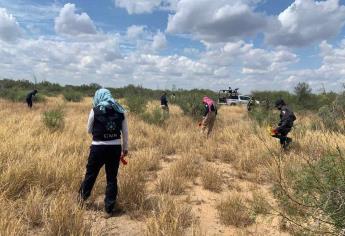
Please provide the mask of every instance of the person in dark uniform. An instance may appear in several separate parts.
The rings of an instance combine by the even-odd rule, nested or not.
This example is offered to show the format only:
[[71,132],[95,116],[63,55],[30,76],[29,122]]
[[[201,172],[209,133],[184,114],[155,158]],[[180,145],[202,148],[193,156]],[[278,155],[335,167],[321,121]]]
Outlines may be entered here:
[[27,94],[26,99],[27,104],[30,109],[32,108],[33,104],[33,97],[36,96],[36,95],[38,92],[36,89]]
[[286,150],[289,146],[291,144],[292,140],[291,138],[287,136],[288,134],[291,130],[296,119],[296,117],[294,114],[288,107],[283,99],[279,99],[275,102],[275,106],[279,111],[280,109],[280,121],[277,128],[273,130],[274,134],[275,134],[273,137],[279,138],[282,148]]
[[105,203],[105,217],[108,218],[113,215],[118,191],[117,182],[117,175],[121,156],[126,156],[128,153],[128,135],[127,120],[124,109],[112,96],[109,90],[105,89],[98,89],[95,94],[93,104],[93,108],[90,112],[88,122],[88,132],[92,134],[92,144],[90,148],[90,152],[86,168],[86,172],[84,180],[81,185],[79,193],[81,203],[87,200],[90,195],[98,174],[103,165],[105,166],[106,178],[107,182],[104,201]]
[[252,111],[253,107],[255,103],[255,102],[254,98],[250,98],[249,102],[247,104],[247,110],[248,112]]
[[160,99],[161,103],[161,107],[163,110],[164,111],[169,112],[169,108],[168,103],[167,94],[168,93],[164,92]]

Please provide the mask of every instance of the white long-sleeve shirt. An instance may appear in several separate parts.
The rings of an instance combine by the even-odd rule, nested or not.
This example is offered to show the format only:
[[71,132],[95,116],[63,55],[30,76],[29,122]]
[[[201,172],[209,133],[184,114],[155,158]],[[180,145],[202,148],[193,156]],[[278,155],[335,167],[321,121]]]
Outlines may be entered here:
[[[124,150],[128,150],[128,131],[127,118],[125,113],[124,115],[124,119],[122,122],[122,128],[121,132],[122,136],[122,149]],[[121,145],[121,139],[114,139],[116,140],[104,141],[92,141],[92,145]],[[93,130],[94,118],[94,113],[93,109],[91,109],[88,120],[87,128],[87,132],[91,134]]]

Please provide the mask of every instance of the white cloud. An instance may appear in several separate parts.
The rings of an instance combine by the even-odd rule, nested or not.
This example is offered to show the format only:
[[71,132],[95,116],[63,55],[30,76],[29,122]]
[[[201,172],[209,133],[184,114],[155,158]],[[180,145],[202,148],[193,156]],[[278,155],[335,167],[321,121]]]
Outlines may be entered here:
[[309,44],[327,39],[338,34],[345,22],[345,6],[339,4],[339,0],[313,1],[315,0],[295,0],[295,2],[281,13],[278,17],[277,25],[271,32],[267,34],[267,42],[275,45],[298,46],[305,46]]
[[165,34],[159,31],[158,31],[156,35],[153,38],[152,46],[153,50],[160,50],[164,49],[167,45],[167,40]]
[[127,37],[130,39],[136,39],[140,36],[144,34],[145,26],[139,25],[141,26],[135,25],[133,25],[127,28]]
[[151,13],[156,10],[158,10],[171,11],[176,10],[178,1],[181,1],[179,0],[113,0],[116,6],[127,10],[128,14],[138,14]]
[[18,23],[13,15],[9,14],[6,9],[2,8],[0,8],[0,40],[2,40],[8,42],[13,42],[17,40],[21,33],[21,30]]
[[85,13],[77,14],[75,4],[68,3],[64,5],[64,6],[60,11],[60,12],[59,16],[55,18],[55,31],[59,34],[69,35],[76,36],[81,35],[96,34],[96,28],[93,22],[89,16]]
[[170,15],[168,23],[167,30],[169,33],[180,34],[190,34],[196,38],[207,41],[214,42],[225,42],[235,38],[252,35],[258,32],[258,31],[266,29],[269,23],[269,18],[262,14],[254,12],[248,1],[242,0],[235,0],[230,2],[227,0],[201,0],[197,1],[193,0],[180,0],[178,3],[176,12],[174,15]]
[[129,14],[136,14],[149,13],[153,11],[153,10],[161,5],[161,0],[119,0],[115,0],[115,5],[122,8],[125,8]]
[[256,47],[243,41],[232,42],[217,46],[204,51],[194,51],[195,55],[191,57],[176,55],[170,55],[166,56],[140,49],[127,51],[121,47],[121,41],[126,39],[126,35],[95,34],[88,37],[64,38],[66,39],[57,38],[19,39],[18,43],[10,45],[0,41],[0,70],[3,76],[11,78],[29,78],[34,70],[40,79],[66,84],[79,84],[96,82],[104,86],[123,86],[131,83],[153,88],[171,87],[172,83],[184,88],[208,88],[217,90],[231,86],[240,87],[243,92],[248,92],[253,89],[292,89],[298,81],[307,81],[315,88],[321,87],[324,82],[327,88],[339,88],[340,83],[345,81],[345,41],[337,48],[325,42],[320,44],[320,55],[323,64],[318,69],[292,70],[289,66],[297,63],[299,59],[297,55],[284,48],[278,48],[269,50]]

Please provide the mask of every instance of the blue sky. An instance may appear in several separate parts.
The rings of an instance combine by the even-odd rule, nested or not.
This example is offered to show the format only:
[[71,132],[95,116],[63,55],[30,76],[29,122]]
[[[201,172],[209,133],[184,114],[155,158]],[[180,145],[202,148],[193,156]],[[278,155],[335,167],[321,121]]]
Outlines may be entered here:
[[170,88],[174,85],[180,88],[207,88],[215,90],[230,86],[241,87],[243,91],[271,89],[282,89],[291,90],[299,82],[308,82],[316,91],[323,85],[330,90],[338,90],[345,81],[345,45],[344,41],[345,29],[345,0],[278,0],[104,0],[100,1],[86,0],[39,0],[0,0],[0,76],[15,79],[31,79],[33,73],[41,80],[69,84],[98,83],[105,86],[118,87],[133,84],[154,88]]

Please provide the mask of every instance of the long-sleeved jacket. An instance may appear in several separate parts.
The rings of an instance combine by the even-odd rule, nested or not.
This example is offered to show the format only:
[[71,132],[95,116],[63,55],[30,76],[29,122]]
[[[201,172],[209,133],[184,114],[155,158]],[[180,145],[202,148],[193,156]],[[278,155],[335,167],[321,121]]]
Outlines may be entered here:
[[206,117],[206,116],[209,112],[211,110],[211,112],[215,112],[216,116],[217,114],[217,109],[215,105],[211,105],[211,109],[209,109],[209,106],[206,104],[204,104],[204,110],[205,108],[203,116]]
[[33,96],[34,96],[38,93],[35,91],[31,91],[31,92],[27,94],[26,99],[27,100],[32,100]]
[[161,102],[161,105],[164,106],[168,106],[168,102],[167,97],[168,96],[165,95],[161,96],[161,100],[160,98]]
[[296,120],[296,116],[294,114],[287,106],[283,106],[281,110],[280,117],[280,121],[276,130],[277,131],[280,133],[285,132],[289,132],[293,126],[294,121]]

